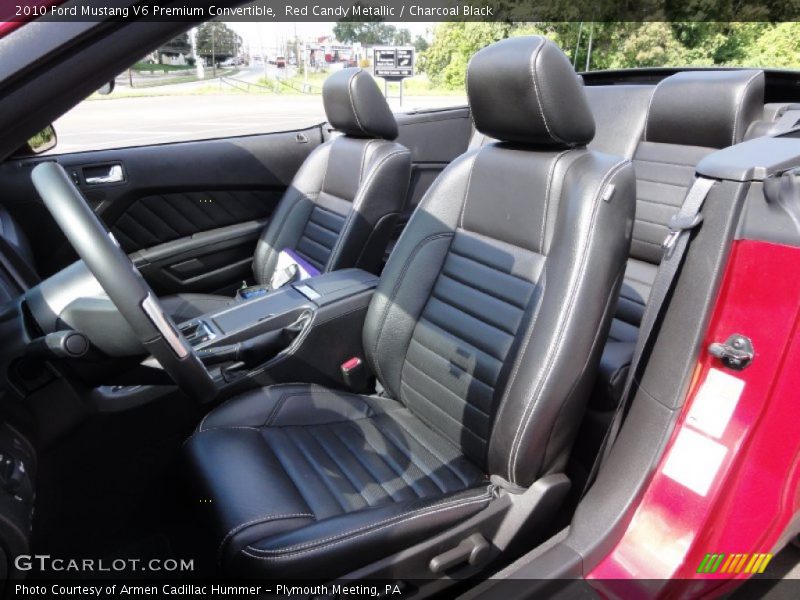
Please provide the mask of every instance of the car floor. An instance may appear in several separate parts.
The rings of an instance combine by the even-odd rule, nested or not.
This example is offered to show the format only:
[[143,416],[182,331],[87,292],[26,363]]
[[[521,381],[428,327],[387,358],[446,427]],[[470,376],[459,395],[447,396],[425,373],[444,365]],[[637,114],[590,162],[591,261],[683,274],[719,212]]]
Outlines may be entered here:
[[[34,552],[64,558],[197,558],[201,537],[194,526],[192,501],[186,490],[180,460],[180,449],[183,442],[191,433],[205,410],[198,405],[177,393],[131,411],[94,416],[50,449],[40,453],[39,459],[37,508],[34,517],[32,548]],[[195,573],[209,573],[196,560]]]

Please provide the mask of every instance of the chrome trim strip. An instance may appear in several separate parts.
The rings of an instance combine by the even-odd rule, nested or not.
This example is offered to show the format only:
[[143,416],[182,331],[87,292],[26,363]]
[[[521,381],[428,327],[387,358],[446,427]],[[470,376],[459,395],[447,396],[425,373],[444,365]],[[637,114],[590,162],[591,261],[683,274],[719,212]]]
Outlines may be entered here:
[[188,356],[189,352],[183,343],[178,333],[167,319],[160,307],[160,306],[149,292],[141,306],[145,313],[162,336],[167,343],[179,358],[184,358]]

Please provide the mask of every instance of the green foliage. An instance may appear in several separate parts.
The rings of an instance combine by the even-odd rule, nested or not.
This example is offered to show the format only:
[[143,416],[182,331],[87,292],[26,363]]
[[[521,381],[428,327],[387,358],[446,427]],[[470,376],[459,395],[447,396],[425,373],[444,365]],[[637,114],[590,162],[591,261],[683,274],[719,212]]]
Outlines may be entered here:
[[751,46],[747,48],[745,62],[751,66],[782,68],[800,68],[800,22],[784,22],[770,27],[761,33]]
[[338,21],[333,29],[334,36],[341,42],[346,43],[359,42],[366,45],[371,45],[379,44],[383,45],[392,43],[397,33],[397,29],[393,26],[377,21]]
[[235,32],[222,22],[209,21],[203,24],[197,29],[196,42],[197,53],[205,58],[211,59],[213,54],[213,58],[216,62],[223,61],[236,55],[237,50],[241,45],[241,38]]
[[425,52],[429,48],[429,44],[425,37],[418,35],[414,41],[413,45],[414,45],[415,49],[418,54]]
[[603,22],[591,23],[567,22],[507,23],[503,22],[485,23],[451,22],[438,25],[428,48],[420,51],[418,65],[434,85],[448,89],[463,89],[466,66],[472,54],[488,44],[512,36],[538,34],[547,36],[561,47],[579,71],[615,68],[674,66],[716,66],[800,67],[800,22],[773,23],[761,22],[681,22],[649,21],[645,22]]
[[509,37],[515,26],[507,23],[491,22],[444,22],[435,27],[433,41],[430,46],[418,60],[419,66],[428,76],[434,85],[448,89],[463,88],[465,83],[466,66],[471,56],[478,50],[496,41]]
[[406,28],[400,28],[395,34],[393,40],[393,44],[400,46],[410,45],[412,41],[412,38],[410,30]]
[[165,44],[158,48],[159,57],[162,54],[182,54],[187,55],[191,53],[191,45],[188,33],[182,33],[169,41]]

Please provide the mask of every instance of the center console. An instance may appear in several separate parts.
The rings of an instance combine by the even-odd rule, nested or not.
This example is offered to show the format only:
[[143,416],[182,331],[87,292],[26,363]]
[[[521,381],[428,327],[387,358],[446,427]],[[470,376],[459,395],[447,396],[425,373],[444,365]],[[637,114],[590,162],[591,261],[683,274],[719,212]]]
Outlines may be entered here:
[[361,333],[364,317],[378,279],[375,275],[358,269],[347,269],[319,275],[248,299],[234,298],[224,310],[199,317],[178,325],[181,331],[209,369],[225,395],[237,393],[243,389],[284,381],[306,381],[329,385],[343,385],[339,366],[352,356],[363,356]]

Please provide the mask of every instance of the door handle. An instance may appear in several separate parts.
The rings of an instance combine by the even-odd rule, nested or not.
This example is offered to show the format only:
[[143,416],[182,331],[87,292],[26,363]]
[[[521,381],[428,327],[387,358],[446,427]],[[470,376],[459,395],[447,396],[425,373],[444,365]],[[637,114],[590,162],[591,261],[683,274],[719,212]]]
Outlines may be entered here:
[[116,164],[109,167],[107,174],[103,175],[97,175],[85,178],[86,183],[89,185],[93,185],[111,183],[115,183],[123,181],[124,177],[122,166],[118,164]]

